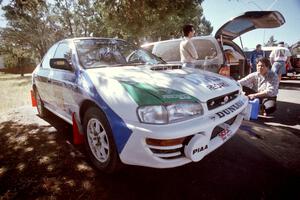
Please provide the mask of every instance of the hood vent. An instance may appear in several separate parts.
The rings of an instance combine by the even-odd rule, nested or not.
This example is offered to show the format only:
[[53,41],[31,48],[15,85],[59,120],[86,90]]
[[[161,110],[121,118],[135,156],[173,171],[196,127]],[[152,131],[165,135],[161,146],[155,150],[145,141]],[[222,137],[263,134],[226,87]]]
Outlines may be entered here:
[[178,69],[182,69],[182,66],[180,65],[165,65],[161,66],[157,66],[151,67],[151,70],[155,71],[170,70]]

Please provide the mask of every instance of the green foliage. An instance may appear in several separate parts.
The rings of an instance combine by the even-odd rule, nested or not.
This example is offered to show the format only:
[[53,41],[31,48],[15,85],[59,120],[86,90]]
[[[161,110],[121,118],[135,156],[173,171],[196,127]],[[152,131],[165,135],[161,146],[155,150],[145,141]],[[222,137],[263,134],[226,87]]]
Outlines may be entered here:
[[8,68],[10,68],[18,66],[18,61],[17,57],[11,54],[7,54],[9,55],[5,55],[4,58],[4,66]]
[[144,40],[153,41],[181,36],[181,26],[187,23],[193,24],[198,34],[203,35],[209,34],[213,31],[210,23],[203,16],[203,11],[201,6],[202,0],[143,0],[139,1],[135,0],[114,0],[110,1],[98,0],[54,0],[50,1],[42,0],[11,0],[5,5],[1,4],[8,22],[8,26],[0,30],[0,51],[11,55],[7,62],[10,66],[14,58],[21,58],[28,57],[41,59],[51,45],[62,38],[73,37],[100,36],[98,37],[117,37],[132,41],[138,44]]
[[126,0],[122,1],[118,0],[106,1],[100,5],[99,9],[107,12],[102,12],[105,26],[108,27],[107,30],[109,35],[120,37],[129,40],[134,40],[137,44],[141,40],[145,38],[149,40],[167,39],[181,36],[181,27],[185,24],[189,23],[194,25],[197,32],[201,35],[206,35],[212,33],[212,28],[210,24],[206,19],[202,17],[203,13],[201,5],[202,1],[188,0],[180,0],[176,1],[170,0],[162,0],[158,1],[154,0],[134,1]]
[[6,53],[11,53],[18,57],[24,57],[26,54],[33,55],[38,58],[41,59],[51,44],[63,36],[59,30],[60,28],[56,25],[54,19],[50,14],[46,2],[40,0],[28,1],[12,0],[9,4],[4,6],[3,8],[5,15],[9,25],[1,30],[1,46],[5,46]]

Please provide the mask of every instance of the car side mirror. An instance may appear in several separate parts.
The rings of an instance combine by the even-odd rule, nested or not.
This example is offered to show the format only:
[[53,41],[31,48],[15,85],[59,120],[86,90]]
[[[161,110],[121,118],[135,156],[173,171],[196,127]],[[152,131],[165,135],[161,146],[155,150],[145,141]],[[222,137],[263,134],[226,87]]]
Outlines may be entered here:
[[73,69],[71,65],[67,60],[68,59],[62,58],[54,58],[50,59],[50,67],[56,69],[60,69],[65,70],[72,71]]

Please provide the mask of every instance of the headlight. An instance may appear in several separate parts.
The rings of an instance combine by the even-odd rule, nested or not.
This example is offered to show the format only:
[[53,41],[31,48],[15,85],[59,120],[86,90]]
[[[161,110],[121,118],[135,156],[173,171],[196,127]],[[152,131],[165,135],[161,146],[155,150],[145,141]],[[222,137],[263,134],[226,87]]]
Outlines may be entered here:
[[140,121],[144,123],[159,124],[164,124],[187,120],[188,119],[199,115],[199,116],[203,114],[203,109],[200,103],[186,102],[181,102],[177,103],[174,103],[166,105],[158,105],[146,106],[142,106],[138,108],[138,114]]

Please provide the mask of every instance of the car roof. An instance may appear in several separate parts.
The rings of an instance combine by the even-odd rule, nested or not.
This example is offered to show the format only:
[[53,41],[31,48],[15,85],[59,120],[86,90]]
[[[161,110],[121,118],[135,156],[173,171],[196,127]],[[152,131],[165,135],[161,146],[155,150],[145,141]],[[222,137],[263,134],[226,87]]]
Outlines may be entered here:
[[272,50],[281,48],[283,47],[275,46],[263,46],[262,49],[264,51],[272,51]]
[[99,37],[76,37],[72,38],[67,38],[60,41],[68,41],[83,40],[94,39],[109,40],[114,40],[125,41],[125,40],[117,38],[113,38]]
[[[171,39],[167,40],[163,40],[154,42],[146,43],[140,46],[143,47],[150,46],[152,45],[171,42],[178,41],[180,41],[184,38],[182,37],[180,38]],[[196,36],[192,38],[192,40],[203,39],[212,40],[216,39],[214,37],[210,36]]]

